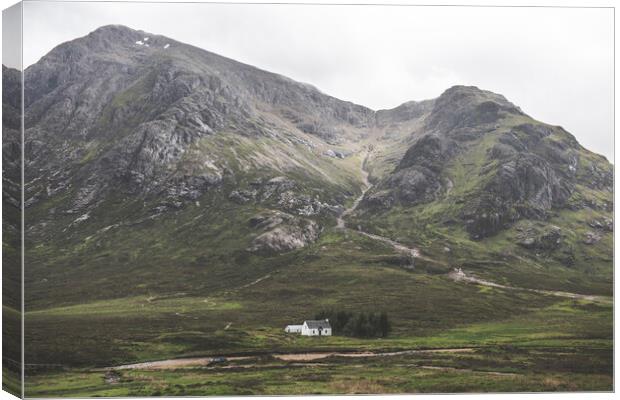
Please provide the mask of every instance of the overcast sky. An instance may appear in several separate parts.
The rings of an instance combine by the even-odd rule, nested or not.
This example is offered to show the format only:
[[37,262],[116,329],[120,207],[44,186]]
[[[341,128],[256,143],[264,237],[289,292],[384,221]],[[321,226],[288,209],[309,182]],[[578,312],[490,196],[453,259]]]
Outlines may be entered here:
[[565,127],[586,147],[613,159],[613,9],[438,7],[336,6],[280,5],[89,3],[53,3],[31,2],[24,5],[24,62],[26,66],[33,63],[59,43],[84,35],[102,25],[119,24],[170,37],[313,85],[328,94],[376,109],[392,108],[406,101],[438,97],[447,88],[455,84],[473,85],[502,94],[536,119]]

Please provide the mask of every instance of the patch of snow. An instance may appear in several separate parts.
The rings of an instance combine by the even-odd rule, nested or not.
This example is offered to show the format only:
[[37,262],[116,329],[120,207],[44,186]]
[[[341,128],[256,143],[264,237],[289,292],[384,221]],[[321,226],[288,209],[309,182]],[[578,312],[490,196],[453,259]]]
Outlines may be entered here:
[[165,44],[163,48],[165,49],[169,48],[170,44],[166,44],[166,46]]
[[149,37],[146,37],[143,39],[145,43],[147,41],[149,40]]
[[145,46],[148,47],[150,47],[148,43],[147,45],[145,42]]
[[134,42],[138,45],[144,45],[144,43],[143,42],[139,40],[139,41]]

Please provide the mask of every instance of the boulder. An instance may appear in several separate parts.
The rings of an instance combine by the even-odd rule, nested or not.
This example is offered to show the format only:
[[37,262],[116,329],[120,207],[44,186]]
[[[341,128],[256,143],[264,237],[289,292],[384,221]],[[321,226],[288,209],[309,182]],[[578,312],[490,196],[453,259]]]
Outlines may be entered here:
[[591,231],[589,231],[584,234],[584,237],[583,242],[586,244],[590,245],[594,244],[599,241],[600,241],[601,237],[602,236],[598,233]]

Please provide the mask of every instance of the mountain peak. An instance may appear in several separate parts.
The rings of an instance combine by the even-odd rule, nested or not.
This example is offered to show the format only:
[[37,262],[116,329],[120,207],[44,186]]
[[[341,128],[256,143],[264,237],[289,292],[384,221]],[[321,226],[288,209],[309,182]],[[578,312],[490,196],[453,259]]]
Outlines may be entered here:
[[112,35],[116,34],[127,35],[132,35],[140,32],[139,31],[128,27],[124,25],[116,24],[110,24],[108,25],[100,26],[88,35]]
[[449,131],[456,128],[464,128],[484,123],[493,123],[507,114],[520,115],[525,115],[519,108],[509,101],[502,95],[494,93],[490,91],[482,90],[474,86],[466,86],[458,85],[448,89],[435,100],[433,110],[430,117],[429,126],[433,128],[437,128],[445,131]]
[[170,40],[163,37],[139,30],[136,30],[123,25],[106,25],[98,28],[79,40],[86,42],[89,47],[96,50],[109,50],[119,46],[123,48],[141,46],[139,47],[147,48],[161,42]]
[[487,101],[492,101],[498,103],[498,104],[515,106],[511,103],[502,95],[486,90],[481,89],[476,86],[456,85],[444,91],[437,99],[437,103],[442,103],[462,101],[464,100],[477,103]]

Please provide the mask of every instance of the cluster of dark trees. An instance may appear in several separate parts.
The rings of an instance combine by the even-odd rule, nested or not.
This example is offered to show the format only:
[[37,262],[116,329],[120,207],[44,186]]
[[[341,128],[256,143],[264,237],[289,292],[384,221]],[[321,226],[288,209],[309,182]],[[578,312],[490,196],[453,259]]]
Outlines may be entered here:
[[319,312],[315,317],[316,320],[328,319],[332,328],[332,334],[337,335],[366,338],[380,337],[384,338],[388,336],[391,330],[390,322],[387,313],[383,312],[363,312],[356,313],[348,311],[336,310],[331,309]]

